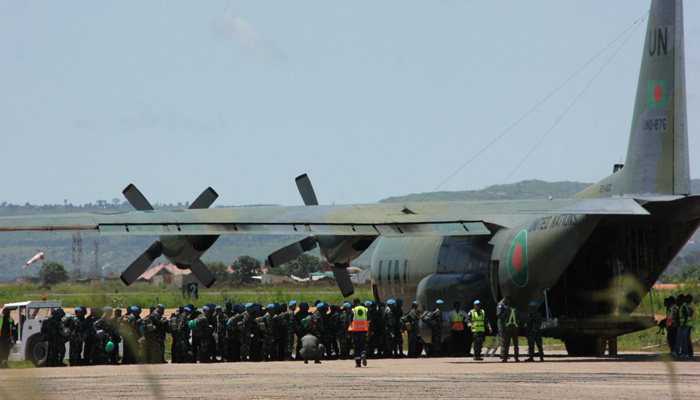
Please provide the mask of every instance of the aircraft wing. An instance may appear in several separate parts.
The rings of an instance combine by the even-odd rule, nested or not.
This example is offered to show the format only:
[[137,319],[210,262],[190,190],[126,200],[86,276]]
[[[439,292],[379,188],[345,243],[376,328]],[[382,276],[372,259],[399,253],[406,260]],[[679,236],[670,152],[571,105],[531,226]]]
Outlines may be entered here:
[[0,232],[23,231],[98,231],[103,234],[172,235],[281,234],[363,236],[453,236],[486,235],[491,233],[485,224],[504,215],[553,214],[620,215],[649,215],[648,211],[633,199],[625,198],[599,199],[527,201],[429,202],[419,203],[385,203],[361,205],[305,206],[267,206],[177,210],[173,211],[141,211],[113,214],[69,214],[24,216],[0,218]]

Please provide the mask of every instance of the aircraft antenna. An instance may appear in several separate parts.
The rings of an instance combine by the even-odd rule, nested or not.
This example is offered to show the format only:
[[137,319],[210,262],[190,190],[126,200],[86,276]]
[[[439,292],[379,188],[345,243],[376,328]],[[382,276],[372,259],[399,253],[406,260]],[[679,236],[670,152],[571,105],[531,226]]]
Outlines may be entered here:
[[[631,29],[636,30],[649,12],[648,10],[645,13],[626,28],[619,34],[608,44],[570,76],[566,79],[547,95],[543,98],[495,138],[470,158],[434,188],[423,196],[419,201],[425,201],[427,197],[435,192],[447,182],[460,172],[467,166],[508,133],[533,112],[568,83],[590,64],[599,57],[621,37]],[[629,39],[628,37],[625,41]]]
[[559,123],[563,118],[584,94],[597,78],[624,46],[631,37],[642,24],[637,22],[644,21],[644,16],[641,19],[635,22],[636,26],[614,52],[594,75],[586,85],[563,112],[523,158],[503,182],[502,184],[506,183],[532,154]]

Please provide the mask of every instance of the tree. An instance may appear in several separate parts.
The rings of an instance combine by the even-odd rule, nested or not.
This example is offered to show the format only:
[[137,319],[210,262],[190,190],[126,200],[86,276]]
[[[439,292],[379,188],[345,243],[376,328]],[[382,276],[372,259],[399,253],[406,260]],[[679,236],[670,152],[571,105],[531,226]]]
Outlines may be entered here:
[[210,270],[216,279],[217,282],[223,283],[231,281],[232,275],[222,261],[217,261],[213,262],[207,262],[206,265]]
[[304,253],[295,259],[291,261],[286,264],[287,273],[302,278],[308,276],[309,273],[322,271],[323,269],[319,258],[310,254]]
[[67,271],[63,265],[59,262],[52,261],[45,263],[39,273],[39,278],[46,284],[52,284],[64,282],[69,279],[69,275]]
[[232,263],[231,267],[233,271],[233,281],[241,283],[252,283],[253,281],[252,277],[260,269],[261,265],[260,261],[252,257],[245,255],[238,257],[238,259]]
[[681,273],[681,276],[684,281],[689,279],[692,278],[696,279],[700,279],[700,265],[690,265],[683,269]]

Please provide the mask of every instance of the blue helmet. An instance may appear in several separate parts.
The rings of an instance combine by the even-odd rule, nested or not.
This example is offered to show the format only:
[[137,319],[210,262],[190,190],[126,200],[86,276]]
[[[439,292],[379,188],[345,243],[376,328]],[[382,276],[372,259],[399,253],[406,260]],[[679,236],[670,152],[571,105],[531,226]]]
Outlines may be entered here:
[[205,305],[203,308],[204,311],[209,311],[210,309],[208,305]]
[[185,307],[184,306],[183,311],[191,312],[192,311],[189,307]]
[[130,307],[130,310],[133,312],[138,312],[140,311],[138,307],[137,306],[134,306]]
[[352,307],[351,306],[351,303],[347,302],[344,302],[343,305],[343,307],[348,308]]
[[414,300],[412,303],[412,305],[418,306],[420,304],[418,302]]
[[473,304],[475,305],[479,305],[481,303],[480,300],[475,300]]
[[288,304],[290,307],[295,305],[298,303],[294,300],[290,301]]
[[81,307],[75,307],[74,312],[81,312],[83,311]]
[[249,302],[245,304],[245,308],[253,307],[254,304],[250,302]]
[[111,311],[114,309],[110,306],[106,306],[102,309],[105,311]]
[[395,304],[395,300],[393,299],[389,299],[386,304],[389,305],[393,305]]
[[223,309],[222,307],[217,305],[215,308],[216,311],[223,310]]
[[265,307],[268,309],[272,309],[276,306],[272,303],[269,304]]
[[372,304],[372,302],[368,300],[366,302],[365,300],[364,306],[366,307],[370,307]]
[[436,303],[437,304],[439,305],[444,304],[444,301],[442,300],[437,300]]
[[537,302],[535,301],[531,301],[529,304],[529,306],[533,307],[537,307]]
[[157,308],[160,308],[165,309],[164,305],[160,303],[157,305]]

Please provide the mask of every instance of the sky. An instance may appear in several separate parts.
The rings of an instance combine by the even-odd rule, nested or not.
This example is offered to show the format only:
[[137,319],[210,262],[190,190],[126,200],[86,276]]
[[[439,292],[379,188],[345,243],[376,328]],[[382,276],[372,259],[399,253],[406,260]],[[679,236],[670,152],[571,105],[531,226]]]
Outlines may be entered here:
[[[301,205],[293,178],[308,172],[321,204],[372,203],[390,196],[437,190],[471,190],[529,179],[594,182],[610,174],[614,163],[624,162],[646,24],[649,2],[636,0],[542,1],[534,2],[510,1],[206,1],[125,1],[3,1],[0,8],[0,201],[17,204],[79,204],[123,198],[120,191],[132,182],[154,203],[192,202],[207,185],[219,192],[218,205],[276,204]],[[689,1],[684,4],[686,71],[691,177],[700,177],[700,1]],[[537,105],[535,109],[491,146],[485,147]],[[541,102],[572,75],[566,86]]]

